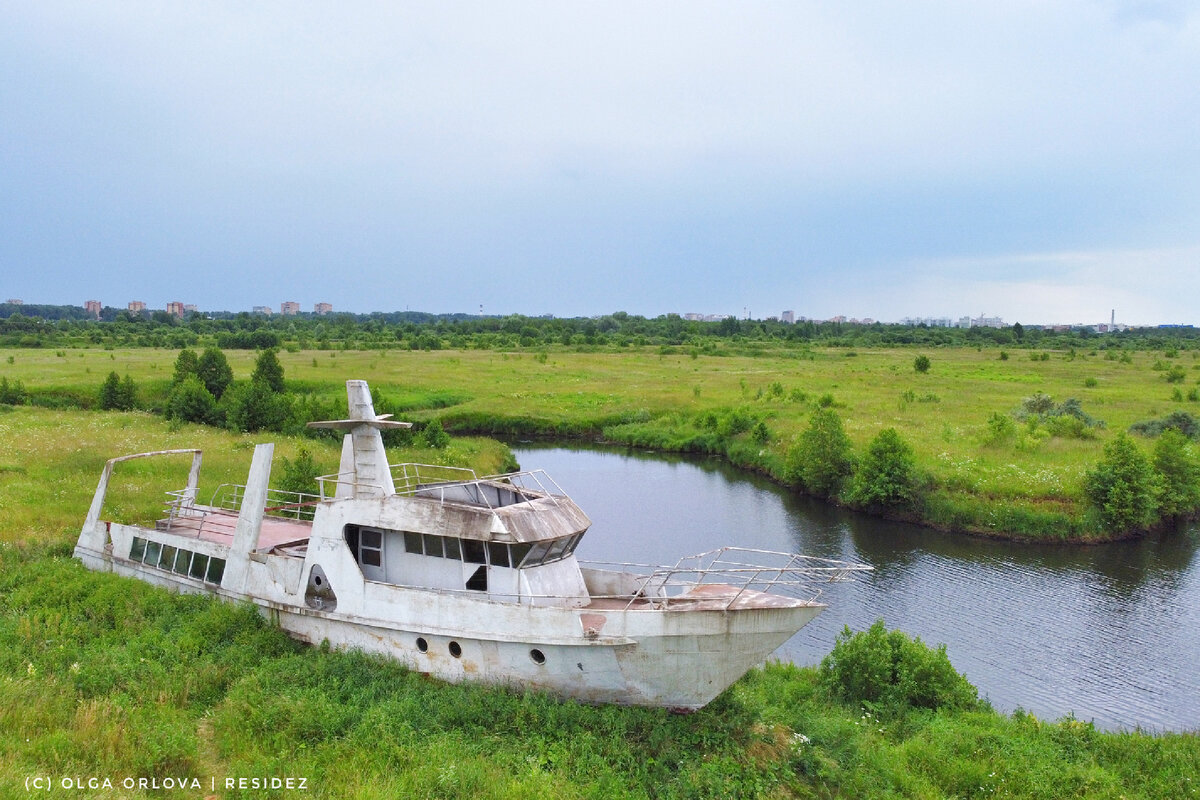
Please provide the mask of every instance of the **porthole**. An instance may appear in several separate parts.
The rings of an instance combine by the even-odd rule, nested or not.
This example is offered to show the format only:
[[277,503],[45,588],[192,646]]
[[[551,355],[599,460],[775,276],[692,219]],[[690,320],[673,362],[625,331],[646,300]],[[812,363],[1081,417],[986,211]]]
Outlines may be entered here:
[[322,586],[323,582],[322,578],[318,575],[319,576],[314,576],[314,584],[318,587]]
[[418,637],[416,640],[416,645],[420,653],[426,653],[428,649],[428,644],[426,640],[422,637]]
[[448,648],[450,653],[453,657],[457,658],[461,657],[462,651],[461,647],[457,641],[451,641]]
[[540,649],[531,649],[529,654],[531,659],[535,664],[540,665],[545,664],[546,658],[544,653]]

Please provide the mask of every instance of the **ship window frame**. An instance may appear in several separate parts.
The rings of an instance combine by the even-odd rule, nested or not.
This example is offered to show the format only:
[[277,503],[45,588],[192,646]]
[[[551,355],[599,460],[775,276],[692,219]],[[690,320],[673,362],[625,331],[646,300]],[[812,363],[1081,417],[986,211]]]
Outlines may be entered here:
[[202,553],[195,553],[192,558],[188,576],[202,581],[207,572],[208,564],[210,557]]
[[171,570],[175,573],[184,576],[189,575],[190,564],[193,552],[179,547],[177,550],[175,559]]
[[550,563],[554,561],[560,560],[565,557],[564,552],[566,551],[570,537],[562,537],[552,540],[551,545],[542,563]]
[[227,561],[223,558],[211,557],[209,563],[205,578],[206,582],[220,585],[223,579],[223,575]]
[[423,554],[422,537],[420,533],[409,531],[403,531],[403,535],[406,552],[419,555]]
[[155,566],[168,571],[172,568],[178,547],[164,544],[159,557],[158,562]]
[[483,541],[472,539],[463,539],[463,559],[464,563],[483,564],[487,564],[487,550]]
[[142,563],[151,566],[157,564],[163,545],[159,542],[148,540]]
[[513,568],[519,568],[525,565],[525,560],[533,546],[532,543],[515,543],[509,545],[510,553],[510,562]]
[[424,550],[424,555],[440,558],[444,558],[444,548],[441,536],[426,533],[421,535],[422,542]]
[[[359,529],[359,542],[358,561],[360,565],[378,568],[383,566],[384,532],[377,529],[364,527]],[[377,539],[378,545],[367,543],[372,539]]]
[[133,536],[129,555],[129,559],[140,563],[144,558],[147,541],[141,537]]
[[536,566],[542,563],[549,549],[550,542],[545,541],[534,542],[522,563],[522,567],[529,567]]
[[[488,542],[487,545],[489,564],[496,567],[507,568],[511,566],[511,559],[507,543],[499,542]],[[501,555],[503,558],[497,559],[496,555]]]
[[463,560],[461,542],[457,537],[444,537],[443,543],[445,548],[445,558],[461,561]]

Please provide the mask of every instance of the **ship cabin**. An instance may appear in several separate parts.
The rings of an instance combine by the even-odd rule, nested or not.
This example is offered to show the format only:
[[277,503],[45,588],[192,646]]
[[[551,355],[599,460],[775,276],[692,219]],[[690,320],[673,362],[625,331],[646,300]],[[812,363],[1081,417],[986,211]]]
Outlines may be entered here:
[[[574,554],[591,520],[541,471],[504,475],[498,478],[413,484],[407,490],[400,479],[395,494],[385,498],[373,524],[347,521],[341,526],[342,537],[366,581],[423,589],[476,593],[498,602],[540,605],[586,606],[589,595]],[[396,465],[392,470],[430,470],[428,466]]]

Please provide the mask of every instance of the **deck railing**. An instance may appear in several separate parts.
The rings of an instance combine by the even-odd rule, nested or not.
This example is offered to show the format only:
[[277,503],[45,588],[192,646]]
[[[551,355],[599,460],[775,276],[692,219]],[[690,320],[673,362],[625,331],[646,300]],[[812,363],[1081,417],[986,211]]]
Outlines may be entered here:
[[[627,607],[646,602],[663,607],[701,601],[722,600],[726,609],[733,606],[750,591],[785,596],[814,603],[821,593],[820,584],[852,580],[855,574],[872,571],[870,566],[837,560],[780,552],[737,547],[726,547],[679,559],[674,566],[668,567],[619,562],[581,562],[582,567],[624,576],[625,584],[619,592],[592,594],[593,599],[627,599]],[[697,592],[697,586],[721,587],[717,593]]]
[[[444,503],[451,502],[482,506],[489,510],[542,497],[570,499],[568,495],[542,469],[479,477],[470,469],[437,465],[403,463],[389,466],[396,495],[432,498]],[[341,487],[381,489],[380,485],[355,482],[353,472],[323,475],[316,479],[320,488],[320,500],[333,498]]]

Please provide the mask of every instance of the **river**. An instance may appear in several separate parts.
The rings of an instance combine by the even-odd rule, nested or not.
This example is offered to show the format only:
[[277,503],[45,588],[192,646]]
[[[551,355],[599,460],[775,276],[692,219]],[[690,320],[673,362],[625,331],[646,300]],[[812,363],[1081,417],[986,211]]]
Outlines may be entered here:
[[678,558],[727,545],[786,551],[869,564],[875,570],[852,583],[828,585],[821,598],[830,608],[780,648],[775,657],[807,665],[819,663],[845,625],[861,631],[878,619],[932,645],[945,644],[951,661],[999,711],[1010,712],[1019,707],[1048,720],[1071,714],[1105,729],[1190,730],[1200,729],[1200,533],[1196,529],[1161,537],[1095,546],[1025,545],[946,534],[845,511],[794,494],[718,460],[700,460],[668,455],[520,443],[512,448],[524,469],[543,469],[587,512],[593,524],[576,554],[582,559],[674,564]]

